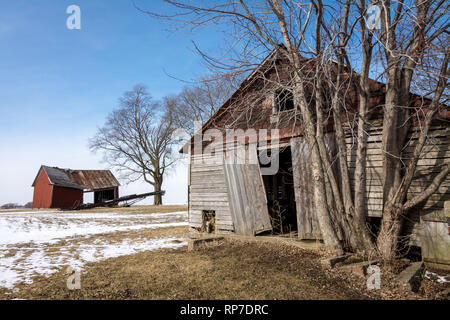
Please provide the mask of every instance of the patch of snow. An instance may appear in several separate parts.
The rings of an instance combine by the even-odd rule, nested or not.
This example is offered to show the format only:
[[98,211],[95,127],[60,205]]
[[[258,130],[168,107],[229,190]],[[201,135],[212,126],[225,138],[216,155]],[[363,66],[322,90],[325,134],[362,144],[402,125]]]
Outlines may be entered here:
[[444,276],[427,270],[425,273],[425,277],[430,280],[432,280],[436,279],[437,282],[442,283],[450,283],[450,275],[448,274]]
[[[165,213],[157,214],[117,214],[111,213],[73,214],[66,214],[44,213],[38,213],[26,214],[20,213],[4,215],[0,215],[0,249],[4,246],[8,245],[31,242],[36,243],[54,243],[64,238],[125,231],[183,226],[187,225],[187,212],[177,212],[170,215]],[[185,220],[178,222],[169,222],[169,220]]]
[[[99,237],[89,243],[79,243],[80,238],[84,238],[98,234],[106,234],[123,231],[151,229],[183,226],[187,225],[187,212],[181,212],[146,214],[126,214],[110,212],[104,213],[70,213],[33,211],[28,213],[21,212],[15,213],[11,212],[0,214],[0,287],[12,288],[18,283],[31,283],[34,276],[48,276],[58,271],[65,266],[80,268],[86,263],[99,261],[119,256],[133,254],[148,250],[154,250],[162,248],[171,248],[175,249],[187,245],[184,239],[174,238],[159,238],[147,239],[143,238],[131,239],[127,238],[116,242],[106,241]],[[57,246],[62,239],[61,246]]]
[[69,246],[62,248],[55,254],[46,253],[44,248],[33,252],[29,255],[25,256],[22,259],[12,258],[17,261],[11,266],[7,260],[0,259],[0,286],[9,289],[13,288],[18,283],[32,284],[34,276],[48,276],[59,271],[64,267],[72,267],[79,270],[87,263],[100,261],[125,255],[135,254],[141,252],[167,248],[176,249],[187,245],[187,242],[182,239],[173,237],[167,238],[160,238],[140,240],[125,239],[121,242],[117,243],[108,243],[104,242],[100,244],[82,245],[73,247]]

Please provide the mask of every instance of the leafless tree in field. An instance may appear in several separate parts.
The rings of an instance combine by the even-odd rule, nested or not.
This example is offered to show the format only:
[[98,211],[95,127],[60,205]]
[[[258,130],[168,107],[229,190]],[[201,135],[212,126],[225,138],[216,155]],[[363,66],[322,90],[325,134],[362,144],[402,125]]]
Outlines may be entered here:
[[[116,109],[109,115],[105,124],[90,141],[90,149],[94,152],[99,151],[103,152],[105,162],[120,172],[123,178],[129,181],[135,181],[141,178],[154,187],[154,191],[161,191],[165,171],[175,162],[171,158],[171,152],[172,144],[171,135],[174,129],[173,119],[164,104],[153,100],[144,85],[136,85],[132,91],[125,92],[120,99],[120,108]],[[162,205],[162,197],[157,194],[154,198],[154,205]]]
[[[375,249],[385,259],[396,258],[399,238],[409,210],[429,197],[438,189],[450,170],[450,163],[444,163],[430,185],[426,187],[424,192],[410,199],[406,198],[433,120],[448,100],[449,2],[442,0],[390,1],[338,0],[331,6],[320,0],[306,1],[283,0],[237,1],[187,1],[165,0],[175,12],[170,15],[140,10],[175,27],[196,29],[214,24],[225,26],[227,44],[223,56],[213,57],[198,49],[209,65],[225,72],[247,73],[276,47],[288,64],[289,77],[258,75],[258,81],[248,85],[258,88],[256,96],[248,95],[228,104],[231,116],[227,119],[227,127],[254,126],[266,116],[260,112],[264,97],[277,92],[277,88],[287,89],[293,94],[295,108],[293,112],[277,118],[277,126],[301,126],[306,140],[311,149],[311,163],[316,211],[323,239],[329,250],[340,254],[345,246],[357,251],[371,251]],[[369,118],[373,88],[379,84],[368,77],[385,82],[384,100],[379,106],[383,111],[381,154],[383,164],[382,177],[383,202],[381,228],[375,240],[367,228],[366,196],[367,146],[371,124]],[[330,122],[337,140],[337,160],[326,150],[324,130]],[[346,137],[351,134],[356,146],[356,159],[354,163],[354,187],[351,183]],[[370,4],[377,5],[381,13],[380,29],[371,29],[366,22],[368,15],[367,9]],[[414,121],[418,123],[412,156],[405,160],[404,152],[411,142],[406,139]],[[335,160],[339,161],[340,179],[330,169]],[[328,180],[333,192],[327,200],[326,184]],[[350,95],[356,91],[356,99]],[[424,103],[426,97],[432,103]],[[278,69],[275,61],[272,68]]]

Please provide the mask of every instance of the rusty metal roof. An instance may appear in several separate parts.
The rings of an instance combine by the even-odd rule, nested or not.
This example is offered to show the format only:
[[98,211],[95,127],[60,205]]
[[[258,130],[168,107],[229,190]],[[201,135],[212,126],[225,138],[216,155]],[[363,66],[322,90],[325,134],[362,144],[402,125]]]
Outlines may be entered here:
[[34,187],[43,169],[46,172],[51,184],[56,186],[79,189],[91,191],[114,188],[120,186],[119,183],[110,170],[79,170],[63,169],[56,167],[51,167],[42,165],[32,185]]
[[120,186],[119,182],[117,180],[111,172],[110,170],[74,170],[71,174],[72,179],[77,183],[84,185],[86,189],[93,190],[105,189],[112,188]]

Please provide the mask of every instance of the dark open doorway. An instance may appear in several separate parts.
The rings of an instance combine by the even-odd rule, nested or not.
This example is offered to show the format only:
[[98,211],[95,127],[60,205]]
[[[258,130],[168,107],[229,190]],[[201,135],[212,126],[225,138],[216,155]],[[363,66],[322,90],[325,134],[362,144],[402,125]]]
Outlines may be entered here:
[[[271,233],[279,235],[290,235],[294,236],[297,232],[297,221],[294,188],[293,178],[292,159],[290,147],[285,147],[279,150],[279,168],[276,174],[272,175],[263,175],[264,186],[265,188],[269,212],[273,229]],[[261,164],[261,168],[266,165]]]
[[94,194],[94,203],[100,203],[105,201],[112,200],[115,198],[115,190],[113,189],[107,189],[109,190],[95,191]]

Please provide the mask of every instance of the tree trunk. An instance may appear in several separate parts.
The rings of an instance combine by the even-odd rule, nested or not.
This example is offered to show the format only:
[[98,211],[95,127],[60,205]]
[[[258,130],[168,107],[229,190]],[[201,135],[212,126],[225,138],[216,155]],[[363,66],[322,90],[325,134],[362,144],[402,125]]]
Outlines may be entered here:
[[[340,234],[346,249],[352,249],[356,250],[359,246],[357,239],[355,237],[346,215],[344,205],[335,173],[334,172],[330,158],[330,153],[327,149],[323,130],[323,107],[324,103],[322,97],[323,88],[321,82],[322,81],[317,81],[315,90],[316,110],[317,123],[316,130],[316,137],[321,159],[323,164],[324,180],[328,177],[331,189],[332,189],[332,199],[327,199],[334,202],[336,209],[335,217],[336,223],[337,233]],[[330,207],[330,209],[330,215],[332,212]]]
[[286,51],[287,56],[290,61],[295,73],[294,76],[294,86],[293,90],[294,102],[301,112],[305,133],[306,140],[311,149],[311,165],[313,181],[314,197],[317,216],[322,236],[326,246],[327,250],[336,254],[343,254],[342,245],[339,240],[335,229],[334,230],[327,203],[323,167],[315,135],[314,119],[313,118],[304,94],[304,86],[301,73],[302,67],[298,50],[293,44],[290,39],[288,27],[279,2],[275,0],[271,0],[269,4],[277,17]]
[[[306,140],[311,149],[311,168],[313,181],[314,199],[316,208],[316,212],[321,232],[323,238],[328,251],[338,254],[343,254],[342,246],[338,238],[336,231],[333,227],[332,221],[328,207],[327,201],[323,167],[319,149],[315,134],[315,130],[311,113],[306,104],[302,81],[297,73],[294,90],[294,98],[301,111],[304,125],[305,125],[305,134]],[[319,126],[323,124],[315,124]]]
[[[385,193],[387,197],[383,210],[383,219],[381,229],[377,241],[377,246],[382,257],[386,260],[394,259],[397,255],[398,243],[401,230],[404,219],[404,215],[410,209],[419,203],[425,200],[434,193],[450,171],[450,166],[447,164],[428,187],[420,194],[405,203],[403,203],[413,178],[419,158],[426,141],[433,117],[437,113],[441,97],[447,85],[447,78],[446,78],[448,62],[450,55],[450,51],[447,52],[441,67],[437,88],[431,104],[424,118],[423,128],[420,134],[411,159],[400,182],[396,179],[390,180],[388,178],[397,167],[392,167],[386,166],[384,174],[388,176],[386,180],[389,184],[385,183]],[[402,147],[408,130],[401,130],[396,139],[397,144],[393,150],[400,153],[399,149]],[[385,99],[391,104],[396,93],[395,88],[390,90],[388,86],[389,100]],[[398,118],[402,119],[406,115],[401,113],[393,113]],[[386,156],[386,163],[393,162],[393,160]],[[386,143],[389,142],[388,135],[389,131],[386,130]],[[400,170],[396,169],[395,173],[400,176]],[[401,86],[409,88],[409,84],[404,84]],[[403,105],[408,99],[404,98]],[[385,138],[383,130],[383,143]],[[403,92],[403,96],[407,95]]]
[[355,170],[354,177],[355,181],[354,194],[354,202],[355,208],[353,221],[358,234],[359,241],[361,242],[363,250],[369,250],[373,249],[373,245],[371,236],[367,226],[366,199],[366,176],[367,154],[367,135],[368,108],[370,99],[369,76],[370,61],[372,52],[370,40],[366,40],[364,43],[364,61],[362,71],[360,76],[359,95],[358,130],[357,131],[357,144]]
[[389,261],[395,259],[398,255],[398,247],[402,223],[402,219],[400,218],[402,213],[400,208],[396,208],[390,207],[383,213],[383,217],[380,230],[377,239],[377,245],[378,251],[382,259]]
[[[162,179],[155,179],[154,190],[156,192],[161,191],[162,183]],[[159,194],[154,196],[154,205],[162,205],[162,195]]]

